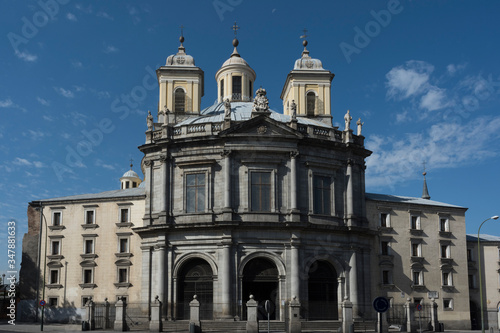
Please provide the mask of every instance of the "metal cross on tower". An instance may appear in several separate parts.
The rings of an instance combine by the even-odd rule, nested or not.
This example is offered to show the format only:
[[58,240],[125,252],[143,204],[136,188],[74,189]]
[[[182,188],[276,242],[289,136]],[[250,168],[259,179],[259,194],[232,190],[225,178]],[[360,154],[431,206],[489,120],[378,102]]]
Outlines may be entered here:
[[233,27],[232,25],[232,30],[233,30],[236,37],[237,33],[237,29],[238,30],[240,29],[239,25],[238,27],[236,22],[235,20]]

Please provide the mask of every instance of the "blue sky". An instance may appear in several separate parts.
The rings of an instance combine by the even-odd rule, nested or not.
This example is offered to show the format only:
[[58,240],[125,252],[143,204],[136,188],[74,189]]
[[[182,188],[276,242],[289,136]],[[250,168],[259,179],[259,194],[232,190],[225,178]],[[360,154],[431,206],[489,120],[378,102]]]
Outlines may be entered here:
[[[136,162],[134,168],[138,173],[141,154],[136,147],[144,143],[147,111],[156,112],[158,93],[153,72],[178,48],[179,26],[183,25],[186,51],[205,72],[205,93],[201,107],[211,106],[216,98],[215,73],[232,52],[233,22],[238,21],[239,52],[258,74],[255,85],[266,88],[272,109],[282,111],[280,94],[287,75],[302,50],[300,36],[307,27],[310,54],[336,75],[332,83],[333,121],[338,126],[349,108],[354,119],[362,118],[367,147],[374,152],[367,162],[367,191],[420,197],[422,193],[422,162],[426,161],[428,187],[432,199],[470,208],[466,215],[467,233],[476,233],[480,223],[490,216],[500,214],[499,196],[500,180],[500,72],[498,39],[500,3],[495,1],[482,2],[462,1],[255,1],[246,0],[130,1],[86,1],[64,0],[20,1],[2,0],[0,18],[0,175],[0,238],[7,239],[7,222],[13,218],[17,223],[18,263],[20,256],[22,235],[27,231],[26,205],[33,200],[69,195],[100,192],[119,188],[119,178],[128,168],[130,158]],[[500,236],[499,221],[489,221],[481,228],[484,233]],[[6,271],[6,251],[2,249],[0,271]]]

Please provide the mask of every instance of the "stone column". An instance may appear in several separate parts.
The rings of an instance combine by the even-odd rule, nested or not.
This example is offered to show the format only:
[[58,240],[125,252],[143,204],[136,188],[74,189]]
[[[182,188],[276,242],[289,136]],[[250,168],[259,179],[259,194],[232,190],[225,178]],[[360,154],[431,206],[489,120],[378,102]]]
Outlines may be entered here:
[[92,330],[96,329],[95,328],[95,305],[92,299],[93,298],[90,298],[86,305],[87,305],[87,321],[89,325],[89,329]]
[[190,327],[194,325],[195,331],[196,332],[201,332],[200,318],[199,314],[200,308],[200,304],[198,300],[196,295],[194,295],[192,300],[189,305],[190,307]]
[[348,161],[346,173],[347,179],[346,197],[347,213],[347,218],[350,219],[353,217],[354,212],[353,191],[353,175],[352,166],[353,162],[349,159]]
[[291,288],[290,289],[292,297],[300,297],[300,274],[299,253],[300,241],[296,238],[291,238],[291,247],[290,252],[291,256],[290,283]]
[[438,306],[436,303],[434,298],[431,298],[431,325],[434,332],[439,332],[440,330],[440,325],[438,319]]
[[161,204],[161,212],[160,223],[167,223],[169,207],[169,195],[168,191],[169,183],[169,167],[168,158],[166,154],[160,157],[160,161],[162,164],[162,176],[161,199],[162,203]]
[[291,160],[291,176],[290,174],[291,180],[291,206],[290,208],[292,212],[296,211],[298,210],[297,199],[297,162],[298,152],[293,150],[290,154]]
[[230,156],[231,150],[224,150],[221,154],[224,158],[224,196],[223,221],[232,221],[232,213],[231,190],[231,160]]
[[114,331],[126,331],[127,329],[126,320],[125,322],[126,315],[125,313],[126,309],[126,305],[124,301],[120,298],[117,302],[115,306],[116,311],[115,314]]
[[161,332],[162,330],[162,303],[163,302],[159,301],[159,296],[156,296],[155,300],[151,305],[151,319],[149,325],[149,330],[152,331]]
[[411,299],[409,298],[408,297],[407,301],[404,306],[406,314],[407,319],[406,328],[406,332],[412,332],[412,333],[416,331],[416,328],[414,316],[415,308],[415,304],[411,303]]
[[146,199],[145,206],[145,215],[143,219],[144,221],[144,225],[151,225],[152,223],[153,198],[153,193],[152,189],[153,185],[153,161],[149,160],[145,160],[144,163],[146,171],[145,178]]
[[156,245],[155,249],[156,263],[155,262],[156,270],[155,274],[156,276],[156,294],[161,302],[163,302],[165,295],[164,291],[165,281],[165,253],[166,247],[163,243],[159,245]]
[[151,285],[152,281],[150,281],[151,271],[150,273],[151,261],[151,246],[141,246],[142,257],[141,266],[142,266],[141,273],[141,281],[142,287],[140,293],[142,301],[143,299],[147,303],[151,303]]
[[358,296],[358,288],[357,281],[358,283],[357,264],[357,256],[356,249],[352,249],[352,254],[349,263],[350,267],[349,278],[349,298],[353,305],[353,312],[356,317],[358,314],[359,301]]
[[301,305],[296,296],[294,296],[292,301],[290,302],[289,307],[289,322],[288,333],[300,333],[301,331],[300,310]]
[[[354,326],[353,317],[353,304],[348,299],[348,297],[345,297],[343,302],[342,303],[342,332],[345,333],[354,333],[353,324]],[[351,327],[352,325],[352,329],[351,331]]]
[[222,241],[222,247],[220,250],[219,266],[220,264],[219,272],[219,276],[221,296],[221,319],[232,319],[231,310],[231,263],[231,247],[232,245],[231,238],[227,238]]
[[361,184],[361,208],[361,213],[364,218],[366,218],[366,209],[365,190],[365,172],[366,166],[364,165],[362,165],[360,169],[360,174],[361,180],[360,178]]
[[258,303],[254,299],[253,295],[250,295],[250,299],[249,300],[246,304],[247,308],[247,315],[246,332],[249,333],[258,333],[259,331],[257,316],[257,309]]
[[167,293],[166,297],[167,311],[167,319],[170,320],[172,319],[172,306],[175,302],[174,299],[174,295],[172,289],[172,268],[173,264],[172,251],[171,247],[167,247],[167,265],[166,269],[167,273]]

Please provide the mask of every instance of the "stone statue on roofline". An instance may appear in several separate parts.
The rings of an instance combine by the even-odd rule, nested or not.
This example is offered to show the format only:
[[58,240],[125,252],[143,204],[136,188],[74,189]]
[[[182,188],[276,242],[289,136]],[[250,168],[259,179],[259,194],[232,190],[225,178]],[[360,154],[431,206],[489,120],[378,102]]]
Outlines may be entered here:
[[297,105],[294,100],[292,100],[291,107],[291,116],[292,120],[296,120],[297,106]]
[[148,130],[152,130],[153,128],[153,117],[150,111],[148,109],[147,124]]
[[361,122],[361,118],[359,118],[356,123],[357,125],[357,134],[359,137],[362,133],[362,127],[364,124],[364,122]]
[[230,119],[231,117],[231,104],[228,98],[224,101],[224,104],[225,109],[224,118],[226,119]]
[[344,117],[345,123],[345,131],[351,130],[350,129],[350,123],[352,119],[352,115],[351,117],[350,112],[348,109],[347,112]]
[[256,92],[256,96],[254,99],[254,103],[253,107],[252,112],[260,112],[258,113],[265,112],[269,112],[268,99],[266,96],[266,90],[262,88],[259,88]]

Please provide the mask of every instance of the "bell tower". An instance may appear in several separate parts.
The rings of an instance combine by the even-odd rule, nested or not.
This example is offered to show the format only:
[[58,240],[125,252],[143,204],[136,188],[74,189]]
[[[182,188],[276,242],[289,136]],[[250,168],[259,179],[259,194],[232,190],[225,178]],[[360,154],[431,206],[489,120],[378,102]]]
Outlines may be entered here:
[[318,59],[311,58],[307,49],[306,30],[304,30],[303,41],[304,50],[300,59],[296,60],[294,68],[288,75],[280,97],[283,101],[283,113],[286,115],[292,115],[291,106],[293,101],[297,105],[296,114],[297,117],[305,117],[312,118],[330,125],[332,124],[331,105],[331,84],[334,74],[322,67],[322,62]]
[[195,66],[194,58],[186,53],[183,44],[185,38],[181,35],[179,40],[181,44],[178,49],[177,54],[171,55],[166,59],[166,65],[159,68],[156,70],[159,86],[159,97],[158,112],[161,113],[167,109],[176,114],[200,114],[201,98],[204,94],[204,72],[200,68]]

